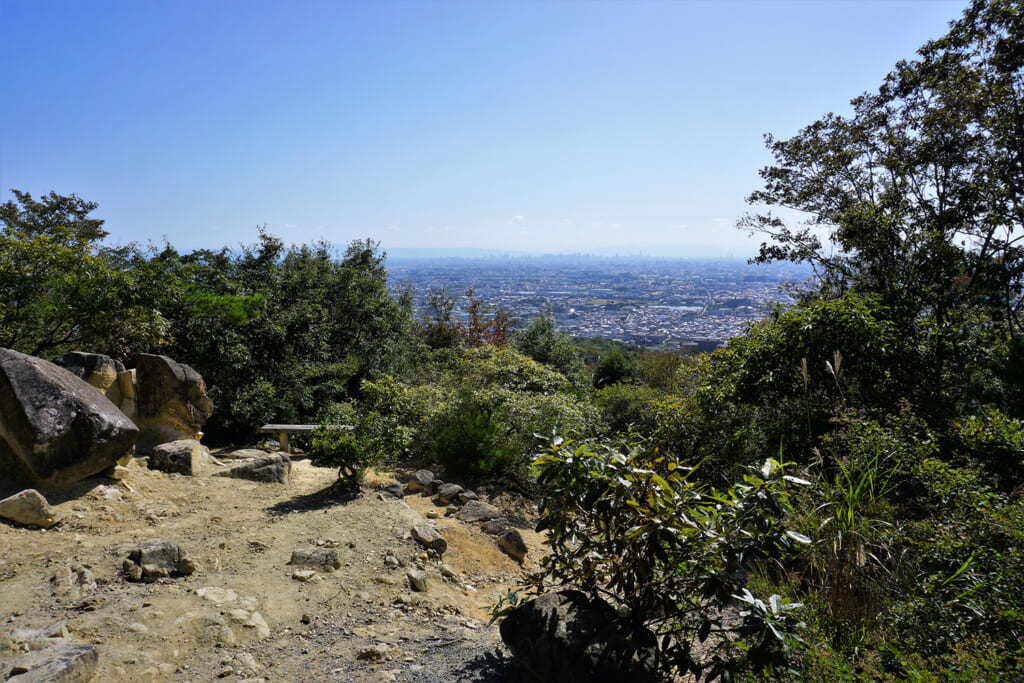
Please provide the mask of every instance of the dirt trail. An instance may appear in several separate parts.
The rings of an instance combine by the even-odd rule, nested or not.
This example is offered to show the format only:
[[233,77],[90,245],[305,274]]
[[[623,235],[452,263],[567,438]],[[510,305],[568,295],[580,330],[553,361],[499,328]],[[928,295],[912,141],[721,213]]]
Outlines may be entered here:
[[[147,470],[135,460],[123,482],[96,477],[76,485],[68,499],[55,505],[64,522],[48,530],[21,528],[0,522],[0,647],[15,629],[36,629],[64,621],[73,642],[95,643],[101,653],[96,681],[191,681],[263,679],[269,681],[417,681],[498,680],[507,668],[496,627],[487,627],[488,609],[497,594],[514,585],[542,554],[541,538],[527,528],[520,529],[530,551],[524,566],[505,554],[480,527],[443,516],[429,520],[449,543],[442,559],[428,558],[408,533],[429,510],[441,510],[428,498],[413,494],[401,500],[380,491],[391,475],[371,476],[359,495],[341,498],[330,489],[336,473],[301,460],[294,461],[289,485],[263,484],[220,477],[186,477]],[[127,546],[148,539],[168,539],[181,545],[199,566],[195,574],[147,583],[128,583],[120,572]],[[319,570],[312,582],[293,579],[292,550],[334,547],[343,565],[335,572]],[[426,592],[412,592],[406,572],[418,566],[430,573]],[[12,649],[5,646],[0,654],[0,680],[8,671]],[[442,562],[455,576],[442,577]]]

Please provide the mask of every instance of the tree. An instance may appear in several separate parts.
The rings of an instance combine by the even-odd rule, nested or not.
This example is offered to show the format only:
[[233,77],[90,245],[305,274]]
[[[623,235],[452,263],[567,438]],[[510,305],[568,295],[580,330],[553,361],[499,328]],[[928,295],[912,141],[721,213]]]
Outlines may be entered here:
[[985,307],[1009,331],[1017,333],[1024,254],[1019,244],[1024,211],[1024,116],[1024,48],[1024,16],[1018,3],[1007,0],[975,0],[945,37],[922,46],[917,60],[898,63],[877,91],[852,99],[853,113],[848,117],[830,114],[786,140],[765,137],[777,163],[761,171],[765,186],[748,197],[751,203],[794,209],[810,217],[801,228],[771,213],[746,215],[740,226],[769,236],[756,261],[767,262],[779,259],[808,262],[815,267],[825,295],[852,289],[882,294],[882,304],[909,319],[927,313],[941,326],[963,306]]
[[107,234],[102,228],[103,220],[88,217],[97,205],[74,196],[65,197],[52,192],[37,202],[29,193],[14,190],[15,200],[0,205],[0,345],[35,355],[55,355],[68,350],[89,350],[123,357],[135,349],[158,346],[166,341],[169,326],[156,305],[163,283],[140,277],[135,267],[145,260],[134,246],[113,248],[101,244]]
[[[1020,341],[1024,248],[1020,245],[1024,220],[1024,82],[1024,16],[1019,3],[1006,0],[975,0],[945,36],[920,48],[918,59],[897,64],[877,91],[853,99],[851,116],[829,114],[787,140],[765,138],[777,164],[761,170],[764,187],[750,195],[748,202],[769,206],[768,212],[747,214],[739,226],[768,236],[755,262],[769,262],[780,259],[811,263],[821,284],[810,296],[834,298],[848,291],[876,296],[879,307],[900,330],[898,358],[917,357],[915,384],[934,399],[923,410],[942,420],[956,404],[942,395],[959,395],[971,372],[993,362],[991,348],[1008,348],[1001,373],[1019,364],[1024,346]],[[800,226],[771,212],[772,206],[795,210],[807,218]],[[909,366],[892,370],[909,378]]]

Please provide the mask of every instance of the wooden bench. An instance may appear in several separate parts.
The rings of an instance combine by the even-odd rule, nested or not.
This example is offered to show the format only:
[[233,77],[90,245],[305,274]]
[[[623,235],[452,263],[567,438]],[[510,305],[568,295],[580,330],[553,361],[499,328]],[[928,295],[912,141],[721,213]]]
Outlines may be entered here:
[[[289,434],[305,434],[310,433],[320,425],[273,424],[265,424],[259,430],[260,433],[273,433],[278,435],[280,450],[290,454],[291,452],[289,441]],[[342,429],[352,429],[352,426],[344,425],[329,425]]]

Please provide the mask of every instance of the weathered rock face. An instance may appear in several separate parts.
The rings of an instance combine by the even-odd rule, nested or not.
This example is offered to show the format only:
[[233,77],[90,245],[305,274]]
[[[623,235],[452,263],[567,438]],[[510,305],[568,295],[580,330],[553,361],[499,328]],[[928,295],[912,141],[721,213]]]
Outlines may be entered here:
[[114,465],[134,444],[139,429],[110,400],[94,387],[65,370],[49,362],[10,350],[0,349],[0,480],[34,479],[52,486],[65,487]]
[[270,454],[242,463],[224,471],[219,472],[214,476],[222,476],[266,483],[288,483],[288,476],[291,470],[291,459],[283,452]]
[[200,374],[187,365],[179,363],[165,356],[146,354],[140,354],[137,359],[136,368],[138,421],[140,429],[138,450],[148,452],[154,444],[184,439],[200,440],[202,426],[214,411],[213,403],[206,394],[206,386]]
[[621,681],[652,683],[658,680],[656,673],[656,638],[651,632],[632,633],[618,620],[615,609],[601,600],[593,600],[581,592],[569,590],[545,594],[516,608],[501,624],[500,630],[503,640],[521,666],[538,680],[566,683],[617,683]]
[[66,353],[51,359],[51,362],[65,369],[98,389],[128,417],[134,421],[137,416],[137,403],[135,384],[135,371],[125,369],[122,363],[105,355],[75,351]]

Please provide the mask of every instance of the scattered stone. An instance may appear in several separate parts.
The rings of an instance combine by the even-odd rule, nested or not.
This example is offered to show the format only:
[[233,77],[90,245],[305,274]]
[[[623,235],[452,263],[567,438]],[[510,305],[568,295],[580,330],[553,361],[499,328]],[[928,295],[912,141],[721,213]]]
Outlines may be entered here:
[[470,501],[478,500],[479,496],[475,492],[466,490],[458,494],[458,501],[464,505]]
[[413,539],[428,549],[433,550],[439,553],[443,553],[447,548],[447,541],[432,527],[423,525],[413,527],[412,532]]
[[266,454],[260,457],[235,466],[227,470],[216,473],[216,476],[221,476],[242,479],[264,483],[276,483],[287,484],[292,462],[285,452],[277,452],[272,454]]
[[408,482],[406,489],[409,493],[420,491],[430,492],[433,489],[434,475],[430,470],[416,470]]
[[225,622],[224,618],[220,615],[208,613],[204,613],[195,618],[194,622],[199,629],[200,640],[215,646],[232,647],[236,644],[237,640],[233,630]]
[[201,598],[217,605],[222,605],[235,602],[239,596],[235,591],[218,587],[203,587],[195,590],[196,595]]
[[102,475],[116,481],[120,481],[124,479],[128,476],[129,472],[128,468],[119,464],[108,468],[102,472]]
[[210,458],[209,453],[197,440],[182,439],[159,444],[153,447],[148,463],[149,468],[171,473],[176,473],[188,476],[196,476],[204,470]]
[[300,622],[307,625],[311,623],[312,619],[310,615],[307,613],[303,613],[303,614],[300,619]]
[[99,390],[53,363],[8,349],[0,349],[0,471],[4,481],[38,480],[52,486],[64,487],[101,472],[116,463],[132,446],[139,429]]
[[300,566],[312,566],[321,568],[329,571],[333,571],[341,568],[342,564],[338,556],[337,550],[333,548],[314,548],[306,550],[294,550],[288,564]]
[[85,683],[95,676],[99,657],[97,648],[92,645],[61,643],[46,649],[33,651],[15,658],[10,663],[8,683]]
[[9,649],[16,650],[28,651],[45,649],[60,643],[67,642],[69,635],[65,622],[59,621],[39,629],[14,629],[9,637]]
[[502,639],[518,662],[537,680],[558,681],[562,683],[593,683],[623,681],[650,683],[659,680],[655,665],[657,653],[655,636],[648,629],[632,630],[626,620],[621,619],[614,608],[602,600],[590,598],[582,592],[569,590],[549,593],[521,605],[503,620],[500,627]]
[[440,566],[440,571],[442,576],[446,578],[452,579],[456,577],[456,573],[452,567],[446,563]]
[[444,512],[445,516],[451,516],[457,514],[461,510],[461,506],[453,504],[446,507]]
[[386,486],[384,489],[384,491],[395,498],[401,499],[404,495],[404,490],[401,484],[396,483]]
[[510,521],[504,517],[499,517],[483,523],[481,527],[484,532],[490,534],[499,534],[505,531],[511,527]]
[[409,569],[407,572],[407,576],[411,587],[414,591],[421,592],[427,591],[428,587],[428,575],[425,571],[413,569]]
[[391,651],[391,649],[388,645],[382,644],[374,644],[374,645],[361,649],[357,655],[357,659],[362,660],[382,661],[388,658]]
[[320,580],[320,577],[315,570],[307,569],[298,569],[293,572],[291,578],[301,582],[312,582]]
[[460,520],[468,523],[479,522],[483,522],[500,517],[502,512],[496,507],[483,501],[476,500],[472,500],[465,504],[456,516]]
[[436,519],[440,517],[440,512],[436,510],[429,510],[425,512],[425,517],[429,519]]
[[497,536],[499,547],[505,552],[520,562],[524,560],[528,550],[519,530],[515,528],[510,528]]
[[51,578],[52,583],[58,592],[79,594],[95,590],[97,586],[94,574],[90,569],[79,564],[71,564],[57,570]]
[[124,559],[123,570],[129,580],[135,581],[152,582],[173,574],[186,575],[196,572],[196,566],[186,555],[185,551],[174,542],[166,540],[151,540],[128,549],[128,558]]
[[458,502],[458,495],[464,491],[463,487],[457,484],[451,483],[446,483],[439,486],[437,490],[437,500],[443,505],[445,505]]
[[384,566],[390,569],[395,569],[402,566],[402,562],[392,551],[388,551],[385,555],[384,560]]
[[257,637],[261,639],[268,637],[270,634],[270,630],[268,625],[262,615],[258,611],[251,614],[250,619],[243,624],[244,627],[255,630]]
[[48,503],[44,496],[34,489],[27,489],[0,501],[0,516],[13,522],[27,526],[34,526],[44,528],[50,528],[61,520],[56,512]]

